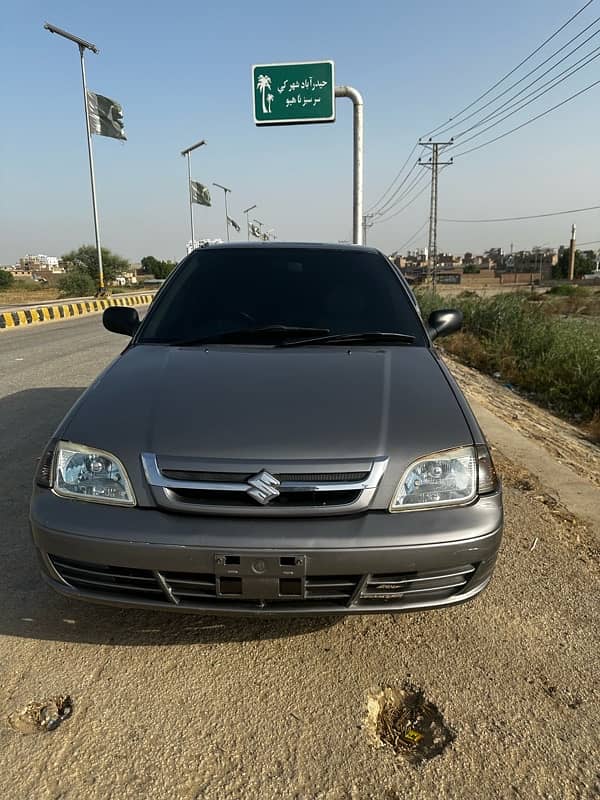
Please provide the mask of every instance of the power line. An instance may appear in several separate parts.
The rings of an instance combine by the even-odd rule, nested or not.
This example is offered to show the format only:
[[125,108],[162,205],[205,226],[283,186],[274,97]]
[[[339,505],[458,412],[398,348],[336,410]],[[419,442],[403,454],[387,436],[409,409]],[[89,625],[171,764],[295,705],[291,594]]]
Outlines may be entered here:
[[[566,67],[565,69],[521,99],[517,104],[530,97],[543,88],[554,82],[548,91],[558,85],[584,67],[597,57],[592,55],[600,50],[600,46],[587,53],[578,60]],[[453,139],[457,139],[515,105],[511,101],[523,94],[526,90],[537,83],[571,55],[578,47],[541,75],[510,98],[497,109],[469,127],[455,135]],[[580,47],[592,38],[600,34],[600,29],[589,38]],[[531,102],[532,102],[546,92],[540,92]],[[570,70],[574,70],[567,75],[564,74]],[[572,69],[580,64],[582,65],[576,69]],[[586,63],[581,64],[582,60]]]
[[415,176],[410,184],[402,193],[398,198],[396,196],[412,174],[419,165],[419,161],[416,161],[394,193],[384,205],[378,210],[372,214],[373,217],[377,217],[385,215],[399,204],[411,192],[414,187],[422,178],[423,171]]
[[487,146],[513,133],[545,116],[555,110],[600,84],[600,79],[587,86],[583,89],[543,112],[533,117],[521,124],[500,135],[489,140],[481,144],[469,149],[455,155],[454,158],[458,158]]
[[586,9],[595,0],[589,0],[585,4],[550,36],[524,59],[475,100],[465,107],[459,112],[455,114],[446,121],[432,130],[425,134],[422,138],[430,136],[444,128],[449,123],[455,121],[457,117],[461,117],[467,111],[488,95],[540,51]]
[[[498,100],[540,69],[600,21],[600,15],[575,36],[555,51],[543,61],[523,76],[478,109],[475,110],[465,117],[461,122],[455,122],[440,131],[440,135],[465,122],[475,116]],[[515,96],[516,97],[528,88],[543,78],[592,39],[600,33],[600,30],[593,33],[556,63],[548,69]],[[461,135],[457,134],[454,138]]]
[[427,218],[425,221],[413,235],[408,239],[398,248],[398,252],[400,252],[406,248],[424,229],[428,225],[429,221]]
[[[429,188],[429,182],[426,182],[417,194],[413,196],[411,200],[396,211],[383,219],[378,219],[372,224],[381,224],[393,218],[412,205],[415,200],[423,194],[423,192]],[[418,177],[417,180],[413,183],[412,190],[427,176],[427,172],[424,168],[422,172]],[[408,189],[404,196],[406,197],[409,194]],[[392,211],[391,207],[388,212]],[[398,202],[400,202],[399,198]]]
[[454,219],[444,218],[439,221],[454,223],[489,223],[513,221],[528,220],[584,212],[600,209],[600,205],[588,207],[564,210],[564,211],[549,212],[531,215],[500,218],[474,219]]
[[368,214],[374,208],[378,206],[383,200],[392,188],[408,164],[410,160],[415,152],[418,146],[418,142],[416,142],[402,166],[395,177],[392,181],[389,186],[375,203],[372,204],[367,211]]
[[[379,224],[384,223],[394,218],[408,208],[430,187],[428,182],[421,189],[410,201],[397,211],[389,216],[382,220],[378,220],[375,224]],[[440,175],[446,168],[444,165],[439,171]]]
[[[477,138],[528,106],[582,69],[600,56],[600,45],[574,64],[581,64],[573,70],[574,65],[572,65],[562,72],[517,102],[518,107],[503,116],[477,133],[461,141],[460,144],[464,144]],[[499,114],[511,108],[510,104],[493,113],[467,129],[456,135],[455,139],[457,139],[466,133],[478,127]],[[582,64],[579,63],[586,58],[588,59]],[[539,90],[545,86],[549,86],[542,91]],[[596,52],[596,56],[591,54]],[[567,75],[563,74],[568,71]]]

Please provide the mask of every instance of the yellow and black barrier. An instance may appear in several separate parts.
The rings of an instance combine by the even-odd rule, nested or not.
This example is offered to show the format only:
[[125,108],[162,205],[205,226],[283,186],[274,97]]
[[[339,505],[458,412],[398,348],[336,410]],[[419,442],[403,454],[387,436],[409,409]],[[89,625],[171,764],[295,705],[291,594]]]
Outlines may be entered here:
[[76,317],[99,312],[111,306],[129,306],[146,305],[152,302],[154,294],[137,294],[133,295],[117,295],[112,297],[101,299],[48,305],[31,308],[25,308],[0,313],[0,330]]

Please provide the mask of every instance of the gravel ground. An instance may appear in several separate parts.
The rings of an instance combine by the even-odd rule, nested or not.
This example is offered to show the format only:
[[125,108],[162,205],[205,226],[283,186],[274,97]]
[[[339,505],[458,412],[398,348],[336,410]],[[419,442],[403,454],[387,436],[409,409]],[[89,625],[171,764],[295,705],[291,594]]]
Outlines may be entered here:
[[[495,576],[488,590],[471,604],[436,612],[309,621],[229,620],[114,610],[68,602],[40,584],[27,528],[28,495],[35,459],[60,415],[124,342],[102,331],[96,317],[0,335],[0,487],[0,558],[4,568],[0,591],[0,704],[1,796],[17,800],[123,798],[283,798],[337,800],[427,798],[600,798],[600,718],[598,668],[599,551],[590,532],[547,494],[534,477],[500,453],[496,455],[506,489],[506,535]],[[387,746],[378,746],[366,724],[369,693],[381,686],[399,690],[408,683],[423,691],[426,699],[436,705],[457,738],[443,753],[417,767]],[[7,719],[29,704],[67,695],[73,700],[72,715],[51,732],[21,733]]]

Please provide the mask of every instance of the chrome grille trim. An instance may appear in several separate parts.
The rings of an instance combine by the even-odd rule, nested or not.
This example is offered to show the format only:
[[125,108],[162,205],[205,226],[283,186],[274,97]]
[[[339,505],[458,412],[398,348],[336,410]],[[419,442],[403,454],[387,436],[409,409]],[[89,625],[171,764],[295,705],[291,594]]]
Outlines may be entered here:
[[[216,515],[255,516],[318,516],[357,513],[368,508],[388,465],[388,458],[371,459],[367,475],[359,480],[343,481],[331,481],[281,480],[278,489],[282,494],[299,493],[357,492],[357,498],[351,502],[329,503],[325,505],[295,505],[291,502],[289,506],[250,505],[228,504],[227,493],[247,494],[253,487],[245,481],[206,481],[178,480],[162,473],[155,453],[141,453],[141,460],[145,476],[159,506],[176,511]],[[223,493],[223,504],[194,502],[177,497],[177,490],[188,491],[206,491]],[[271,465],[270,471],[273,475],[290,474],[289,468],[278,470]],[[315,473],[313,466],[307,463],[307,475],[312,477]],[[302,464],[297,464],[294,473],[295,477],[300,477]],[[332,464],[332,470],[340,474],[340,465]],[[252,465],[252,475],[261,472]],[[231,475],[240,476],[239,468],[234,470]],[[165,472],[172,472],[171,466]]]

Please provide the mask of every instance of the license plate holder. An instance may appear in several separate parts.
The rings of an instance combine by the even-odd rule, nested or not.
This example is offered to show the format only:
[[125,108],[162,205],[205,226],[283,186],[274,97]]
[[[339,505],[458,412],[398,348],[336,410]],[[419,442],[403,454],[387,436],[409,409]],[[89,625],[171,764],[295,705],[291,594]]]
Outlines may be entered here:
[[214,557],[214,568],[216,579],[216,596],[225,599],[270,600],[278,599],[285,600],[304,599],[305,592],[306,556],[295,554],[257,554],[217,553]]

